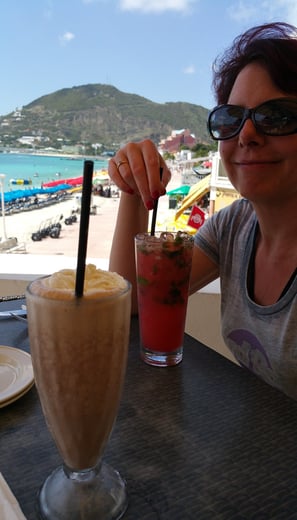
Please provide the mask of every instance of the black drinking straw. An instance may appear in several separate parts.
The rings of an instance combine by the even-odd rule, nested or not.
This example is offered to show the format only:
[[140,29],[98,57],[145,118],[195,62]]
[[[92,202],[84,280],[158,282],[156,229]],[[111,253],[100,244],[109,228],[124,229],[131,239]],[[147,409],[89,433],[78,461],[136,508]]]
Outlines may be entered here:
[[83,180],[83,184],[81,204],[79,235],[78,253],[77,264],[76,277],[75,294],[77,298],[82,297],[83,293],[85,272],[85,265],[87,248],[88,234],[89,223],[90,207],[92,188],[92,181],[94,165],[94,161],[86,160],[84,163]]
[[[154,205],[152,217],[151,226],[151,233],[150,231],[151,236],[154,236],[155,234],[155,230],[157,214],[158,204],[158,199],[156,199]],[[163,169],[164,168],[160,167],[160,180],[162,180]]]

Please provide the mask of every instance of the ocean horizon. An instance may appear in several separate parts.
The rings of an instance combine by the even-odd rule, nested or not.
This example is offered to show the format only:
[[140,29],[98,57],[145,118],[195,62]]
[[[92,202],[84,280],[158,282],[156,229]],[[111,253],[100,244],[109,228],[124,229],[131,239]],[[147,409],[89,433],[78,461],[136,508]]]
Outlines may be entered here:
[[[78,177],[83,175],[83,170],[85,157],[67,156],[24,153],[0,153],[0,173],[5,175],[3,187],[4,192],[35,187],[40,188],[42,184],[51,181],[61,179],[68,179],[74,177]],[[108,160],[90,157],[94,162],[94,171],[98,170],[107,169],[108,164]],[[33,182],[25,185],[20,184],[16,185],[9,182],[13,179],[20,179]]]

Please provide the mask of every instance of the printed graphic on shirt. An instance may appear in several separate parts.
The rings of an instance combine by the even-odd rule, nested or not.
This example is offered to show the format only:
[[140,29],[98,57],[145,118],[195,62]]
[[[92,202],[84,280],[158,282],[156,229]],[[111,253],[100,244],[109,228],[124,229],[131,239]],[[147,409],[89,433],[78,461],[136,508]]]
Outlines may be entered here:
[[228,337],[234,341],[238,347],[244,348],[244,359],[248,359],[248,364],[243,365],[250,370],[256,373],[256,366],[259,361],[259,354],[263,360],[268,368],[272,368],[268,357],[262,344],[258,341],[257,337],[247,330],[243,329],[238,329],[231,332]]
[[254,334],[247,330],[243,329],[235,329],[228,335],[228,339],[232,340],[233,346],[232,350],[238,362],[244,367],[248,369],[257,375],[261,375],[266,381],[273,384],[275,379],[270,361],[265,349]]

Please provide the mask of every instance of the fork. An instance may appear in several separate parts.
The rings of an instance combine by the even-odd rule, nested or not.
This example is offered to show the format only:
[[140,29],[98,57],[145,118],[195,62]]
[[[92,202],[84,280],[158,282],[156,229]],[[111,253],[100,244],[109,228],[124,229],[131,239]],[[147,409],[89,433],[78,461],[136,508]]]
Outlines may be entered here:
[[20,321],[25,322],[27,323],[27,319],[26,314],[24,316],[17,314],[16,314],[13,312],[11,312],[10,315],[15,319]]

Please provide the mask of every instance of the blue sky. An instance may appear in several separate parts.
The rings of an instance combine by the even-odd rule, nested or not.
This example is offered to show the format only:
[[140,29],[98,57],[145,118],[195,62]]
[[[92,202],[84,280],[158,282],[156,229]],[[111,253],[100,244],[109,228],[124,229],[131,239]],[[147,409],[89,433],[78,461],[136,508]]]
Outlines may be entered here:
[[274,20],[286,21],[297,25],[297,0],[22,0],[1,0],[1,78],[0,115],[4,115],[42,96],[64,88],[92,83],[110,84],[127,93],[134,93],[160,103],[171,101],[183,101],[211,108],[214,104],[211,88],[211,66],[214,58],[226,48],[239,33],[251,26]]

